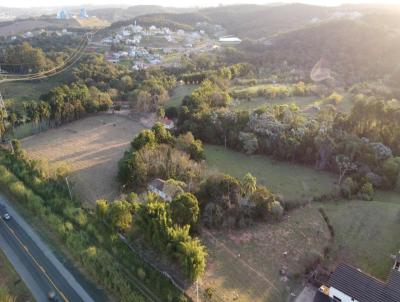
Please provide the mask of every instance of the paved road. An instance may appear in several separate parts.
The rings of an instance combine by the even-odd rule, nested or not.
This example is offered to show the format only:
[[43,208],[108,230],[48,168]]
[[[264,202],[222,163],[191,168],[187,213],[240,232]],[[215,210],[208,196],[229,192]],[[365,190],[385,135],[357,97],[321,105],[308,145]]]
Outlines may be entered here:
[[53,254],[34,232],[28,226],[23,220],[10,206],[5,199],[0,196],[0,210],[1,218],[7,212],[11,214],[11,220],[0,219],[0,245],[7,257],[19,273],[31,291],[37,301],[47,301],[46,295],[50,291],[54,291],[57,295],[57,301],[81,302],[92,302],[93,300],[79,284],[67,269],[57,260]]

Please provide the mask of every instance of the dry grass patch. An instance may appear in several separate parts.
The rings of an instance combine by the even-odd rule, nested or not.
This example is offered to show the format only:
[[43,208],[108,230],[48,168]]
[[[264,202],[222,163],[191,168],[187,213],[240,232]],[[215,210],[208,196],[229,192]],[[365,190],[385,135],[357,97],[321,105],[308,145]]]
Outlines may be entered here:
[[[327,227],[317,209],[310,207],[305,207],[292,212],[282,222],[270,224],[258,224],[253,227],[242,230],[218,231],[204,231],[201,237],[202,242],[206,245],[209,254],[206,274],[201,283],[202,289],[211,288],[215,289],[215,293],[218,297],[217,301],[241,301],[245,302],[272,301],[286,301],[291,292],[297,289],[299,278],[304,272],[306,267],[320,255],[322,256],[324,248],[329,244],[329,233]],[[279,271],[283,268],[287,271],[288,279],[282,276]]]
[[68,163],[72,169],[72,173],[70,180],[72,183],[72,190],[82,201],[93,202],[97,199],[102,198],[106,198],[110,199],[115,198],[118,194],[117,172],[118,168],[117,164],[133,138],[143,128],[141,124],[126,117],[109,114],[100,114],[67,124],[59,128],[46,131],[22,140],[22,144],[32,158],[49,160],[51,167],[55,168],[64,163]]

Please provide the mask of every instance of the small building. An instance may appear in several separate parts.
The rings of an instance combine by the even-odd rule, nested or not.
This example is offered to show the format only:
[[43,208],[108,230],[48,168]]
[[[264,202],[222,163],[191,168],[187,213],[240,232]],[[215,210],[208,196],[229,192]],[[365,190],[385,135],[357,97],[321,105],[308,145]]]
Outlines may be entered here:
[[85,19],[89,18],[89,16],[85,8],[81,8],[80,11],[80,17],[81,19]]
[[165,186],[166,182],[163,180],[158,178],[156,179],[155,179],[148,184],[148,191],[155,193],[157,195],[164,200],[169,202],[172,201],[172,196],[168,195],[165,191]]
[[65,10],[63,9],[57,13],[57,19],[68,19],[70,18],[69,13]]
[[386,283],[373,277],[352,266],[343,263],[338,265],[334,272],[330,276],[326,286],[321,287],[324,294],[330,298],[333,302],[400,302],[400,256],[397,256],[393,267]]
[[242,41],[240,38],[231,36],[225,36],[227,37],[223,37],[219,38],[219,41],[221,44],[230,45],[240,44]]
[[25,38],[30,38],[34,36],[32,32],[28,31],[29,32],[24,33],[23,36]]
[[166,129],[170,130],[174,128],[174,124],[173,120],[170,119],[166,117],[162,120],[162,123]]

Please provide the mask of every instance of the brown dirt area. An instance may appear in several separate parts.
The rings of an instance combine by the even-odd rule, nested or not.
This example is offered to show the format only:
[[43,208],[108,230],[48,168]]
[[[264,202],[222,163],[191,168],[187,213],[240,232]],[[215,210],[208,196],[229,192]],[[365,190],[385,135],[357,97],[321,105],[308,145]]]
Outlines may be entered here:
[[144,127],[139,123],[125,116],[106,114],[100,114],[76,121],[21,140],[23,148],[27,150],[30,157],[37,159],[47,160],[54,169],[64,162],[68,163],[72,169],[72,173],[69,179],[71,183],[73,193],[83,202],[91,203],[100,198],[112,199],[118,196],[119,190],[119,185],[117,181],[118,162],[134,137]]
[[[323,254],[324,247],[329,246],[329,233],[327,227],[316,208],[306,207],[292,211],[282,222],[268,224],[260,223],[246,229],[240,230],[203,231],[200,237],[207,248],[208,255],[206,273],[200,284],[202,290],[212,289],[215,301],[241,301],[245,302],[286,301],[291,293],[296,293],[301,286],[301,278],[305,271],[306,266]],[[287,272],[283,275],[279,272],[282,268]],[[195,286],[190,291],[194,297]]]

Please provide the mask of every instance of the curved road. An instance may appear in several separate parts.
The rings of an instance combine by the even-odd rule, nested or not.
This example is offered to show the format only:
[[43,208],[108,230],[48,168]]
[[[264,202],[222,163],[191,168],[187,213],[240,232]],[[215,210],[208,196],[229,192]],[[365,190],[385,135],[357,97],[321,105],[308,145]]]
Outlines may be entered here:
[[[23,279],[37,301],[46,301],[48,292],[53,291],[56,293],[56,299],[52,301],[85,302],[92,302],[93,300],[72,275],[54,255],[51,251],[18,214],[12,209],[10,205],[4,197],[0,195],[0,247]],[[11,216],[11,220],[6,220],[2,217],[7,211]]]

